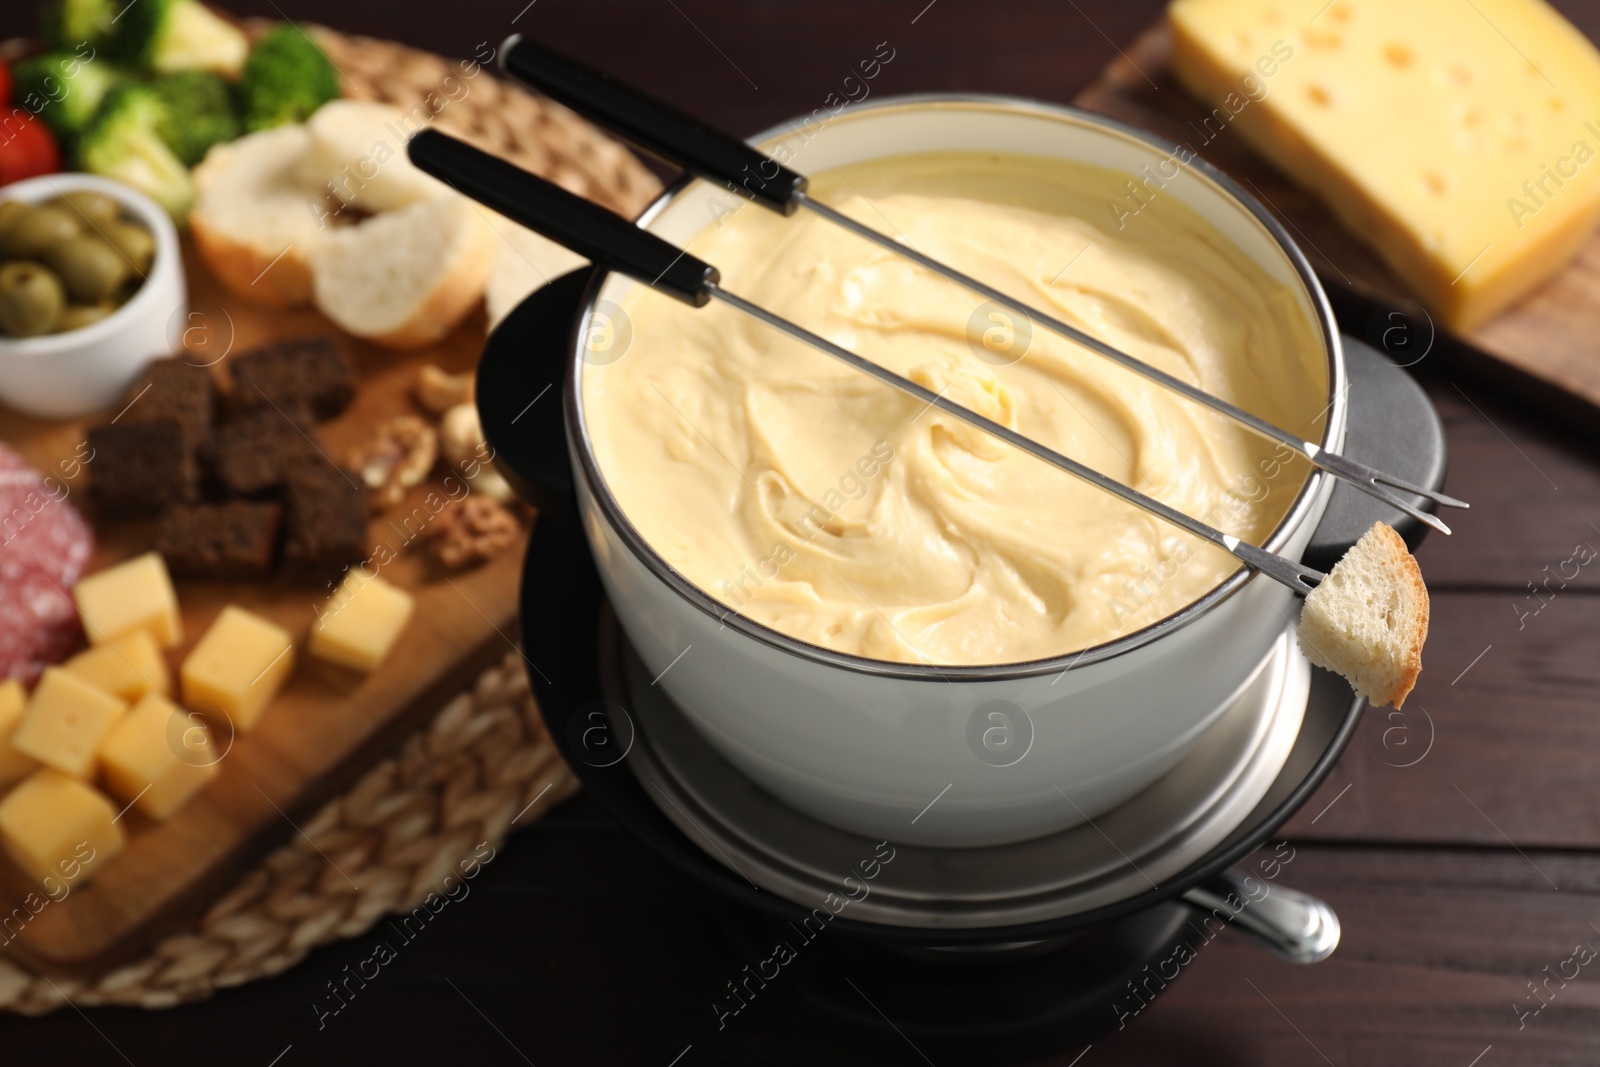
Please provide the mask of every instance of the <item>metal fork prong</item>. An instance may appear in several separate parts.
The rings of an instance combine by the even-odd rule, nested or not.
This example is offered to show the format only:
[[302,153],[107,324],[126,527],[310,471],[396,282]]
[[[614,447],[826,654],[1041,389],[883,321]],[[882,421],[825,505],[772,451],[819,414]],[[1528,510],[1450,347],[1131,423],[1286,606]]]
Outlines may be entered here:
[[1431,528],[1447,536],[1451,534],[1450,528],[1436,515],[1412,504],[1398,495],[1387,491],[1385,487],[1374,485],[1368,491],[1375,498],[1399,510],[1425,524]]
[[1464,509],[1469,509],[1471,504],[1438,491],[1426,489],[1404,480],[1382,473],[1374,475],[1374,482],[1384,485],[1431,500],[1442,506]]

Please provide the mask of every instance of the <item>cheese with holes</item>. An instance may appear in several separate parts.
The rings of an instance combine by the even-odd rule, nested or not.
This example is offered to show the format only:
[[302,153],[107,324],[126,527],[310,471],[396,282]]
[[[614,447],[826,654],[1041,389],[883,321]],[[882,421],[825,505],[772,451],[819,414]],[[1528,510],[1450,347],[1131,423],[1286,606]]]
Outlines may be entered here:
[[321,613],[311,632],[308,651],[313,655],[330,662],[364,671],[371,671],[386,657],[410,618],[414,600],[408,593],[380,579],[352,569]]
[[25,777],[37,767],[36,762],[13,748],[11,741],[17,727],[23,718],[27,703],[27,693],[17,680],[9,679],[0,683],[0,790]]
[[294,664],[292,636],[282,628],[235,605],[226,606],[181,665],[180,674],[184,705],[200,713],[221,713],[240,732],[251,729],[292,672]]
[[93,770],[96,753],[101,742],[126,709],[123,702],[62,668],[46,668],[31,697],[22,720],[12,738],[12,746],[20,753],[50,767],[80,778],[88,777]]
[[1458,332],[1472,330],[1529,293],[1565,265],[1588,239],[1600,209],[1600,52],[1541,0],[1176,0],[1170,6],[1176,74],[1214,110],[1196,129],[1205,141],[1238,135],[1326,202],[1346,226],[1375,250],[1445,325]]
[[209,742],[209,731],[161,695],[149,694],[130,710],[107,736],[100,749],[100,763],[107,790],[125,804],[134,804],[142,813],[158,821],[167,819],[217,773],[219,759]]
[[170,678],[166,662],[160,649],[148,630],[138,629],[105,644],[93,646],[67,660],[63,665],[66,670],[126,702],[132,703],[152,692],[164,696],[170,693]]
[[104,644],[140,628],[147,629],[162,647],[171,648],[181,643],[183,634],[175,592],[163,558],[159,553],[150,552],[84,578],[75,587],[73,593],[91,643]]
[[64,882],[78,883],[100,869],[123,845],[123,834],[116,821],[119,812],[105,796],[76,778],[46,767],[32,775],[0,800],[0,844],[22,870],[52,893]]

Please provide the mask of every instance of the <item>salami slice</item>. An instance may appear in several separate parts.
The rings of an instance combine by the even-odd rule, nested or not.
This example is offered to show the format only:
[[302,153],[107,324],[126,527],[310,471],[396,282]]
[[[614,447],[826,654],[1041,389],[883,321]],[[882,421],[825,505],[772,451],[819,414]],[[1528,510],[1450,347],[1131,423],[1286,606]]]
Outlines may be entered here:
[[58,662],[76,647],[81,638],[81,627],[76,609],[66,589],[39,569],[19,569],[0,575],[0,603],[6,607],[0,614],[0,678],[16,678],[31,686],[45,667]]
[[70,590],[86,570],[95,549],[92,529],[67,498],[63,483],[52,482],[28,466],[15,451],[0,444],[0,678],[15,677],[31,683],[47,665],[57,662],[74,648],[82,634]]

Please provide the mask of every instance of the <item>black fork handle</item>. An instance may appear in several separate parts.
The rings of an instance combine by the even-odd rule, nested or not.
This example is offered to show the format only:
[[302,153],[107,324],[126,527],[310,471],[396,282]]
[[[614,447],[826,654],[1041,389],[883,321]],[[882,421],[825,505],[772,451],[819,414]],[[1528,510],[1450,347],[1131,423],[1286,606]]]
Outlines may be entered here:
[[459,192],[562,245],[607,269],[626,274],[695,307],[704,307],[720,277],[716,269],[618,215],[506,161],[433,129],[424,130],[413,137],[408,146],[409,159],[421,170],[449,184]]
[[628,141],[698,177],[721,184],[786,216],[799,207],[799,194],[804,192],[807,179],[739,140],[612,77],[577,62],[560,53],[513,35],[501,46],[501,66],[506,73]]

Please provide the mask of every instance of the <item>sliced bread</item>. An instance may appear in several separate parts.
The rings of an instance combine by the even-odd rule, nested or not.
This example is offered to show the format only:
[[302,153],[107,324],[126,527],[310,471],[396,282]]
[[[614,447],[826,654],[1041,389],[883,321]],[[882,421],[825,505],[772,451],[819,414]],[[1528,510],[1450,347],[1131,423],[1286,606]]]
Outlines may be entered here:
[[[300,166],[303,178],[322,187],[335,214],[348,215],[352,210],[369,213],[393,211],[446,191],[449,187],[413,166],[406,152],[407,141],[422,125],[416,115],[391,104],[374,101],[336,100],[318,109],[306,123],[311,145]],[[423,110],[429,122],[433,115]]]
[[251,300],[281,309],[307,303],[313,291],[309,257],[328,231],[319,219],[322,191],[319,184],[305,181],[298,167],[311,141],[304,126],[290,125],[250,134],[238,140],[212,148],[193,174],[198,199],[188,218],[196,246],[205,263],[230,291]]
[[492,269],[487,282],[485,297],[489,330],[493,329],[533,291],[588,262],[582,257],[529,229],[500,216],[491,216],[492,224],[502,240],[497,242]]
[[1299,644],[1310,662],[1346,677],[1358,696],[1366,697],[1375,707],[1392,703],[1398,709],[1412,689],[1421,670],[1421,653],[1429,627],[1429,597],[1416,561],[1398,534],[1388,524],[1375,523],[1335,566],[1324,581],[1306,597],[1298,630]]
[[475,204],[451,191],[391,212],[377,215],[353,227],[330,230],[313,249],[310,259],[314,303],[329,319],[348,332],[394,348],[417,348],[433,343],[451,331],[480,301],[493,260],[496,236]]

